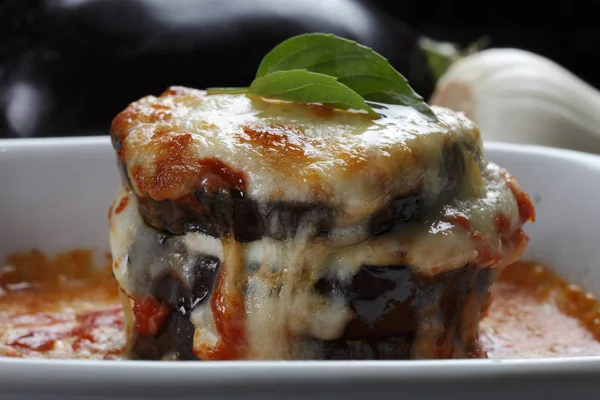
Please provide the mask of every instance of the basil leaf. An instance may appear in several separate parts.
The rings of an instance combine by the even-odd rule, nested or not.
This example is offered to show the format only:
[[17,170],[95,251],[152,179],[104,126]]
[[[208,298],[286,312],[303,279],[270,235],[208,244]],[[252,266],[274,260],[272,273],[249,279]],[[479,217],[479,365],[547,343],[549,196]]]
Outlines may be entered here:
[[365,99],[370,101],[408,106],[413,108],[432,120],[437,120],[433,112],[421,96],[412,89],[404,76],[391,66],[385,58],[371,49],[356,42],[329,34],[314,33],[296,36],[285,41],[277,46],[263,58],[256,75],[257,79],[278,71],[295,70],[302,69],[338,78],[339,82],[347,86]]
[[341,80],[340,81],[357,92],[366,100],[374,102],[402,105],[411,107],[433,121],[437,121],[437,118],[429,106],[409,86],[410,92],[405,91],[403,92],[391,89],[392,85],[387,78],[380,76],[366,76],[355,76]]
[[255,79],[250,86],[250,92],[258,95],[290,101],[306,103],[319,103],[329,105],[341,109],[365,110],[371,116],[380,117],[365,102],[361,96],[345,85],[341,83],[334,77],[304,70],[288,70],[275,72]]

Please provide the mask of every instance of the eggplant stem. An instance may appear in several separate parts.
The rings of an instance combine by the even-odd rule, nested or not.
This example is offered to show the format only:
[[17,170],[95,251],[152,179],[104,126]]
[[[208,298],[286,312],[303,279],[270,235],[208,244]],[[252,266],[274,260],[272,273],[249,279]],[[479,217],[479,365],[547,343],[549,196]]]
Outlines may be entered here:
[[472,54],[476,53],[488,47],[490,43],[490,38],[486,36],[481,37],[474,42],[463,48],[456,44],[450,42],[438,41],[424,36],[419,39],[419,46],[426,55],[428,67],[433,74],[436,81],[440,79],[450,67],[453,64],[460,59]]

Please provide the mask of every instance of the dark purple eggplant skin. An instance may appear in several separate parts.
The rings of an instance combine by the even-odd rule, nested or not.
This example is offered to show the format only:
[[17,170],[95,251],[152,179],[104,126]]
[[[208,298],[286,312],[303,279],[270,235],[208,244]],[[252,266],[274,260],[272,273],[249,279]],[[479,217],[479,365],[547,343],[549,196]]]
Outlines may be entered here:
[[233,1],[209,0],[145,0],[127,1],[113,0],[43,1],[4,0],[0,10],[0,25],[4,39],[0,41],[0,137],[38,137],[107,134],[111,119],[132,101],[149,94],[159,94],[169,86],[178,85],[200,88],[220,86],[248,86],[252,80],[263,56],[278,43],[294,35],[310,32],[334,33],[371,47],[386,57],[409,81],[415,90],[426,98],[433,89],[434,78],[426,67],[426,59],[418,45],[419,35],[401,21],[375,9],[366,2],[347,0],[255,0]]
[[[495,272],[490,269],[481,269],[473,265],[468,265],[453,271],[447,271],[431,276],[421,276],[406,266],[375,266],[363,265],[352,279],[341,280],[337,277],[324,276],[316,284],[317,291],[326,298],[333,297],[346,299],[352,311],[352,317],[340,338],[328,342],[308,337],[294,339],[314,342],[319,349],[313,358],[323,359],[410,359],[413,344],[424,318],[433,317],[443,325],[452,345],[446,351],[466,349],[474,357],[480,357],[477,342],[468,337],[464,337],[464,333],[476,328],[480,315],[478,310],[465,311],[474,301],[482,312],[489,297],[489,291]],[[171,310],[169,317],[156,335],[135,335],[132,339],[133,344],[131,356],[135,359],[157,360],[170,353],[174,353],[178,360],[198,360],[192,351],[194,327],[189,319],[190,314],[195,307],[208,300],[213,290],[216,277],[220,266],[217,258],[201,258],[196,268],[197,274],[194,289],[188,288],[178,280],[168,276],[157,283],[153,295]],[[438,353],[439,349],[431,349],[431,355],[447,357],[447,353]]]

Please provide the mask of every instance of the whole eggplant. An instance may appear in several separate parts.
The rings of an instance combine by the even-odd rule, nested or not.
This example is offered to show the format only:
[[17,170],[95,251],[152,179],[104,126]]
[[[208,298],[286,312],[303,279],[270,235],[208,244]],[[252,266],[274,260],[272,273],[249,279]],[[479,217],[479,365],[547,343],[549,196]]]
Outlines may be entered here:
[[385,56],[409,81],[415,90],[426,98],[432,91],[436,80],[427,67],[427,60],[419,45],[419,35],[402,22],[375,10],[366,3],[350,0],[133,0],[50,0],[40,1],[4,0],[4,11],[0,10],[0,16],[4,39],[0,45],[0,137],[32,137],[106,134],[112,117],[132,101],[149,94],[159,94],[172,84],[201,88],[216,86],[247,86],[252,80],[262,57],[274,46],[289,37],[306,32],[328,32],[352,39],[371,47]]

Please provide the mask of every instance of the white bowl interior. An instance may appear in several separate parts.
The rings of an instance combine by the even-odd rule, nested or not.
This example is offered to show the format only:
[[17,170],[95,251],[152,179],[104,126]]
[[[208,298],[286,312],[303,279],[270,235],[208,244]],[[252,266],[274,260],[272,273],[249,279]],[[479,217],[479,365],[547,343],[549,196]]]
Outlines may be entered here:
[[600,295],[600,210],[596,201],[600,196],[600,157],[571,151],[534,146],[513,145],[496,143],[489,143],[487,147],[488,158],[506,169],[515,176],[524,190],[531,196],[536,208],[536,221],[525,228],[530,237],[530,243],[524,258],[536,260],[550,266],[570,282],[580,284],[588,290]]
[[76,248],[94,249],[101,253],[108,251],[108,225],[107,214],[120,182],[115,157],[108,138],[94,138],[80,139],[53,139],[9,140],[0,141],[0,183],[2,190],[0,201],[0,224],[3,228],[2,240],[0,240],[0,258],[12,252],[36,248],[51,254]]

